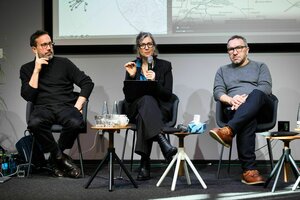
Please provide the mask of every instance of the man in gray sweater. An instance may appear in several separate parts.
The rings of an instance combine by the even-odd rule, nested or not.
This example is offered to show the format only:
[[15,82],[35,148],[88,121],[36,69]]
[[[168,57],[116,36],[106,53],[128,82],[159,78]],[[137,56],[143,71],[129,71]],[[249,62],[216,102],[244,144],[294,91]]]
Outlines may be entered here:
[[232,63],[227,65],[221,66],[218,70],[215,76],[214,87],[214,99],[217,101],[221,101],[226,107],[225,112],[228,122],[226,126],[222,128],[215,128],[210,131],[210,136],[226,147],[231,147],[233,136],[237,136],[236,140],[237,144],[238,157],[240,161],[243,172],[241,182],[251,185],[264,183],[264,179],[256,168],[255,143],[256,134],[255,133],[257,123],[265,120],[269,120],[272,116],[270,116],[271,110],[271,106],[273,102],[270,96],[272,92],[272,81],[269,69],[264,63],[251,60],[248,58],[249,48],[246,39],[241,36],[235,35],[230,38],[227,43],[227,50]]

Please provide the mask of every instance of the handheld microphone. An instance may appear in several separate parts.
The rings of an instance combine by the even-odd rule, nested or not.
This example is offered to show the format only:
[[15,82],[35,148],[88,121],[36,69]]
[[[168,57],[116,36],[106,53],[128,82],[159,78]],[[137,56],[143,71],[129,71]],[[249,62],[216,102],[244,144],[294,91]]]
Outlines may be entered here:
[[152,66],[153,58],[154,57],[150,56],[147,58],[148,66],[148,70],[152,70]]

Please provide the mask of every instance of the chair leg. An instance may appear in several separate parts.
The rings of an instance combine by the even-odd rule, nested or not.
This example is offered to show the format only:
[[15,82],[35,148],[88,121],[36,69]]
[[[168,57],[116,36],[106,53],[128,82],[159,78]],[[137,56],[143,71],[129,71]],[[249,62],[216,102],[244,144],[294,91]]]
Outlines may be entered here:
[[27,173],[27,177],[29,177],[30,172],[31,168],[32,160],[33,153],[35,141],[35,138],[31,133],[32,137],[32,143],[31,150],[29,158],[28,166]]
[[130,166],[131,164],[130,169],[132,173],[133,163],[133,159],[134,151],[135,147],[134,149],[135,145],[135,140],[136,132],[134,129],[133,134],[133,140],[132,144],[131,157],[131,161]]
[[[121,161],[123,164],[125,152],[126,149],[127,139],[129,129],[126,129],[126,131],[124,141],[122,154]],[[120,166],[119,177],[121,177],[122,172],[122,168]]]
[[81,146],[80,141],[79,135],[78,134],[77,139],[78,150],[79,156],[81,169],[82,177],[83,179],[85,177],[84,173],[83,158]]
[[218,165],[217,175],[217,179],[219,179],[220,170],[222,161],[223,154],[224,148],[224,147],[222,144],[221,151]]
[[232,147],[231,145],[229,151],[228,165],[227,171],[229,175],[230,173],[230,169],[231,161]]
[[270,162],[271,168],[272,171],[274,167],[273,155],[271,145],[270,139],[266,139],[268,148]]

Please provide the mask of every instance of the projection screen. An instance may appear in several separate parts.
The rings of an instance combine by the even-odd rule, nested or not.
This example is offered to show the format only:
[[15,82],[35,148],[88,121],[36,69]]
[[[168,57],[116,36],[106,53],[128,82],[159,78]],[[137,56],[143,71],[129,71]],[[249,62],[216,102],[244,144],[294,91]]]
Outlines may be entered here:
[[140,31],[152,32],[159,45],[197,45],[224,44],[231,35],[238,34],[245,36],[249,43],[274,44],[300,43],[300,0],[214,0],[67,0],[51,0],[53,1],[45,0],[44,2],[48,13],[49,5],[52,7],[50,16],[46,16],[45,20],[51,20],[51,27],[48,27],[52,34],[54,43],[59,46],[80,45],[103,45],[107,46],[114,45],[133,45],[135,37]]

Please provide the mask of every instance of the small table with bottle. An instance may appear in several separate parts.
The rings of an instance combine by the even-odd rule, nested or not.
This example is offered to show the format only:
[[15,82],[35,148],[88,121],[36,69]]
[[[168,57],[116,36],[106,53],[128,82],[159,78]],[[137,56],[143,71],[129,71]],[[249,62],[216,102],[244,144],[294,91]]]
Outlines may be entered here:
[[95,116],[96,121],[96,125],[91,127],[93,129],[99,131],[104,131],[108,133],[109,135],[109,144],[106,155],[105,156],[92,175],[85,186],[85,188],[88,188],[91,183],[106,161],[109,160],[109,191],[113,191],[114,179],[114,172],[113,168],[115,159],[130,180],[131,182],[134,186],[136,188],[138,187],[131,175],[122,162],[115,152],[114,141],[114,134],[115,132],[119,133],[122,129],[127,129],[131,127],[128,124],[129,119],[125,116],[127,115],[106,114],[106,115],[99,116]]

